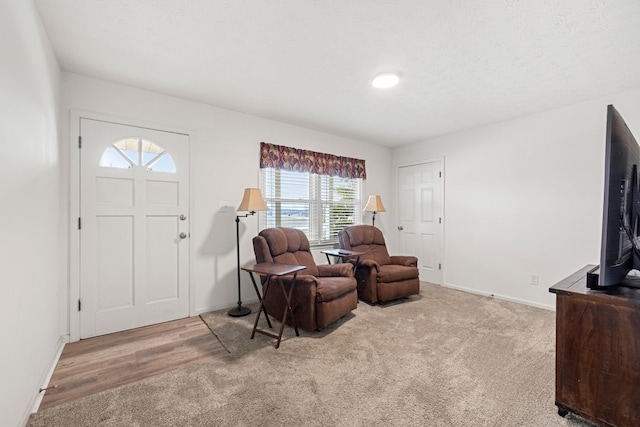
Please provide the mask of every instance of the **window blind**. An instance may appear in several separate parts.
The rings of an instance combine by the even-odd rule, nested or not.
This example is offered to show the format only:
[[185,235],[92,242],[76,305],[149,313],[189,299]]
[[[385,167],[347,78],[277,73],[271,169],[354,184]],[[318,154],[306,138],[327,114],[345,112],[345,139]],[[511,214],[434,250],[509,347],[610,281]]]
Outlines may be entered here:
[[306,234],[311,244],[315,245],[336,242],[338,234],[344,227],[362,223],[362,179],[323,175],[306,172],[295,172],[271,168],[261,168],[260,173],[261,189],[269,211],[260,214],[262,228],[266,228],[282,226],[300,229]]

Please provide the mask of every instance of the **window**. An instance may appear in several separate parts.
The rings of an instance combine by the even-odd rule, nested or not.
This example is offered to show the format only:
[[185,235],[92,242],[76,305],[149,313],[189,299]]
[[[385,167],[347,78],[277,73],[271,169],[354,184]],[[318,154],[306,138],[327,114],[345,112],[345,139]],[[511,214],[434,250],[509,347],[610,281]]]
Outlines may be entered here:
[[262,228],[282,226],[300,229],[306,234],[311,244],[329,243],[337,241],[337,235],[344,227],[362,223],[362,178],[348,178],[304,172],[289,171],[284,169],[262,168],[260,172],[261,190],[269,211],[260,215]]
[[125,168],[143,167],[151,171],[175,173],[176,169],[175,164],[170,154],[158,145],[150,141],[140,138],[127,138],[118,141],[110,145],[102,154],[99,165],[103,167]]
[[268,209],[265,214],[260,215],[262,229],[280,226],[298,228],[306,234],[311,244],[336,243],[338,234],[344,227],[362,223],[362,184],[366,176],[366,168],[364,160],[261,142],[260,147],[260,187]]

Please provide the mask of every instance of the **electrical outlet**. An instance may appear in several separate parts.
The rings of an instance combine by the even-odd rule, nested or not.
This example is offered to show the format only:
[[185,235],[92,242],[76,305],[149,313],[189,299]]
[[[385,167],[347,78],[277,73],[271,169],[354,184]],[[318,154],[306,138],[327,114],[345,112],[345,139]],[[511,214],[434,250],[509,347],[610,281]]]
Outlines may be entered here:
[[534,274],[530,275],[530,284],[533,285],[538,285],[539,283],[539,276],[537,275],[532,275]]

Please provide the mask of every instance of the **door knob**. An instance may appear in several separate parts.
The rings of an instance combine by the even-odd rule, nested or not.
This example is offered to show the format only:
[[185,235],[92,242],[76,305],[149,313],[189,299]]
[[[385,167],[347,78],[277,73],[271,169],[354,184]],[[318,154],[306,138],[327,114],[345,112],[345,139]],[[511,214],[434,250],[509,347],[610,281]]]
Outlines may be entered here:
[[404,230],[403,229],[403,226],[399,226],[396,228],[400,231]]
[[179,219],[183,221],[187,219],[186,215],[182,214],[179,216]]
[[181,239],[185,239],[187,236],[187,234],[183,232],[182,231],[179,235],[179,236]]

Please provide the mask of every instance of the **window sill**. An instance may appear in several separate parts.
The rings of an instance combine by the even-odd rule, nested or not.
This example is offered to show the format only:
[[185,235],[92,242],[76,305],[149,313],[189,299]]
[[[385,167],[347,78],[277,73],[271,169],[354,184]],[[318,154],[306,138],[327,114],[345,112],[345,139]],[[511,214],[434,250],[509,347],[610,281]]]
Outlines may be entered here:
[[339,245],[338,241],[333,241],[335,242],[326,242],[316,243],[310,244],[310,248],[313,250],[335,249],[339,247]]

